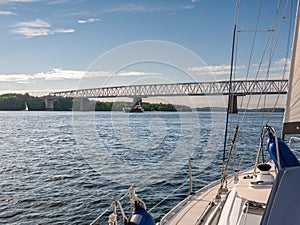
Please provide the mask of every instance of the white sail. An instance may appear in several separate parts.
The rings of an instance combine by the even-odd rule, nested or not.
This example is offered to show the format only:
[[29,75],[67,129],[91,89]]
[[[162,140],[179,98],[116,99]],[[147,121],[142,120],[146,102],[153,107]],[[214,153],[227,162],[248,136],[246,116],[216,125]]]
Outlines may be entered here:
[[26,101],[25,103],[25,107],[24,111],[29,111],[29,109]]
[[299,2],[298,4],[297,15],[296,20],[294,38],[293,49],[289,79],[289,84],[286,104],[283,124],[282,135],[283,139],[285,134],[299,134],[300,132],[300,87],[300,37],[299,35],[300,27]]

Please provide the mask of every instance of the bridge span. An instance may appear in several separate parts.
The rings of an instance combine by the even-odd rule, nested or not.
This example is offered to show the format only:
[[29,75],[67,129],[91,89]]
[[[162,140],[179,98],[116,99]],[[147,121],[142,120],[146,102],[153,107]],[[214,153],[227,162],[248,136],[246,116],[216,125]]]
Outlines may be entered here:
[[[207,82],[199,82],[164,84],[153,84],[137,85],[123,86],[107,87],[73,90],[49,93],[49,98],[65,97],[66,98],[105,98],[126,97],[130,97],[134,98],[134,105],[143,98],[147,97],[170,96],[190,96],[229,95],[230,81],[209,81]],[[288,80],[237,80],[232,82],[232,86],[230,94],[232,107],[232,112],[237,111],[237,96],[271,94],[286,94],[288,84]]]

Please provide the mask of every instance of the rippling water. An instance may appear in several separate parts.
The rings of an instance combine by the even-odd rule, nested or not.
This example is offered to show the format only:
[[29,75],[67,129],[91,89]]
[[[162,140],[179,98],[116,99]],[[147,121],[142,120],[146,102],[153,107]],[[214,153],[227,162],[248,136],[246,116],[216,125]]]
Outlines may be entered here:
[[[101,213],[109,207],[112,201],[124,195],[131,184],[137,184],[137,193],[147,204],[149,209],[165,198],[188,179],[188,169],[187,162],[190,154],[192,161],[194,189],[197,189],[218,178],[220,173],[225,121],[225,113],[146,113],[140,114],[80,112],[75,113],[69,112],[0,112],[1,120],[0,138],[1,142],[0,157],[0,224],[89,224]],[[248,166],[256,153],[261,125],[266,119],[260,114],[254,119],[255,113],[248,113],[240,133],[237,148],[237,162],[245,154],[243,167]],[[156,220],[189,194],[187,184],[164,202],[150,211]],[[274,114],[270,117],[267,113],[266,117],[272,118],[270,125],[280,128],[283,114]],[[234,125],[238,115],[231,115],[230,125],[231,131]],[[99,222],[106,225],[106,216]],[[233,133],[229,132],[229,139]]]

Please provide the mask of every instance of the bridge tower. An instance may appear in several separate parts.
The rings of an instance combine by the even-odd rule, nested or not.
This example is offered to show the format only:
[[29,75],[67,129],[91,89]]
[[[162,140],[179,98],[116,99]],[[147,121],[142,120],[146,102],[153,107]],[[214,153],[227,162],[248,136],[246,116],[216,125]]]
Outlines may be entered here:
[[45,107],[47,111],[53,111],[54,107],[54,98],[52,97],[46,97],[45,100]]
[[228,108],[230,114],[234,114],[238,113],[237,104],[237,95],[231,95],[227,96],[229,97],[229,105],[228,103],[229,108],[229,110]]
[[77,98],[73,100],[73,111],[91,111],[92,109],[90,102],[88,98]]

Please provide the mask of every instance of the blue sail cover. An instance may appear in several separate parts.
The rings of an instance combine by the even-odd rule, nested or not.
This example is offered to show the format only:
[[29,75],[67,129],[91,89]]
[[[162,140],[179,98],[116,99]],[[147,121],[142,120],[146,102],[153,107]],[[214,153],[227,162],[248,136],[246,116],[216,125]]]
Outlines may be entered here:
[[155,223],[151,215],[142,207],[137,207],[137,208],[134,212],[130,220],[130,223],[127,225],[155,225]]
[[263,218],[260,225],[293,225],[300,224],[300,166],[296,167],[292,167],[283,169],[285,170],[280,170],[278,174],[275,182],[272,189]]
[[[279,138],[278,137],[279,153],[280,163],[281,169],[283,169],[287,167],[293,167],[298,166],[300,165],[298,160],[288,146]],[[273,135],[270,135],[270,137],[267,142],[267,149],[275,164],[278,169],[278,163],[276,147],[275,138]]]

